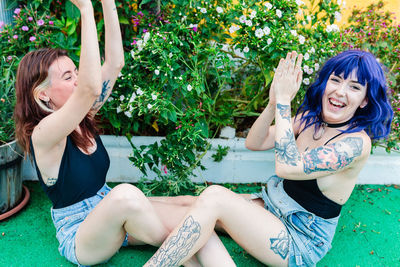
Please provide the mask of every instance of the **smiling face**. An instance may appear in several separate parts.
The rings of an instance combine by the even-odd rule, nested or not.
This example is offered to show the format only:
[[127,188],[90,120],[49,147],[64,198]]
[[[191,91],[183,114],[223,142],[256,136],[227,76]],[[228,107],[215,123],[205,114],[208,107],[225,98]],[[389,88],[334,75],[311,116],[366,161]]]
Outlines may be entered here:
[[56,110],[63,106],[77,86],[77,78],[78,72],[76,66],[70,58],[66,56],[62,56],[55,60],[50,66],[48,71],[48,75],[50,82],[48,89],[41,93],[40,98],[41,99],[46,102],[50,101],[52,110]]
[[363,85],[358,82],[356,70],[353,70],[348,76],[346,80],[343,74],[337,75],[333,72],[328,79],[322,100],[322,116],[324,121],[328,123],[341,123],[350,120],[354,115],[358,108],[362,108],[366,106],[368,102],[366,95],[367,93],[367,84]]

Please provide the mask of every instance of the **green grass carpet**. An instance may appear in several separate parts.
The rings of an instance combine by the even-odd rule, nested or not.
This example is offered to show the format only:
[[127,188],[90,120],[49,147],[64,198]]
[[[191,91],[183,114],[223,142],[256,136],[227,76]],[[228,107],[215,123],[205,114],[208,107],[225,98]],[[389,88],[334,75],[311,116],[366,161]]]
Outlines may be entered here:
[[[400,188],[396,186],[365,185],[356,187],[350,199],[344,207],[342,213],[331,250],[328,254],[317,266],[400,266]],[[55,230],[52,224],[49,211],[51,204],[37,182],[25,182],[31,192],[31,200],[27,207],[21,212],[7,220],[0,223],[0,266],[74,266],[58,254],[58,242],[55,237]],[[156,249],[150,246],[123,248],[105,264],[98,266],[141,266],[149,259]],[[229,251],[237,266],[263,266],[228,237],[222,235],[221,239]],[[254,186],[240,185],[236,190],[241,191],[258,190]]]

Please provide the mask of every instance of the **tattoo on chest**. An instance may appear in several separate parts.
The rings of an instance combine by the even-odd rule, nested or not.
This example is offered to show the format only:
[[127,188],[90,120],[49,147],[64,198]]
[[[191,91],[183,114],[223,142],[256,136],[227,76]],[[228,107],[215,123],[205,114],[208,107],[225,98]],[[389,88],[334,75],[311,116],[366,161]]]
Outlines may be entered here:
[[276,238],[270,238],[271,247],[270,245],[270,247],[271,249],[274,253],[279,255],[282,259],[286,259],[287,256],[289,251],[289,236],[287,232],[283,230],[282,230]]
[[182,226],[176,235],[169,238],[159,249],[149,262],[151,264],[148,266],[179,266],[179,262],[188,254],[200,236],[201,227],[199,223],[194,220],[192,216],[189,216],[184,222]]
[[362,138],[358,137],[348,137],[344,139],[333,144],[313,149],[308,152],[304,154],[304,158],[303,162],[304,168],[304,172],[307,174],[318,171],[336,171],[341,169],[347,166],[352,162],[353,162],[354,158],[361,155],[363,146],[363,142]]
[[277,108],[281,117],[284,119],[288,120],[290,123],[291,114],[289,105],[284,105],[277,103]]
[[48,178],[47,181],[46,185],[49,186],[51,186],[55,184],[57,180],[57,178]]
[[275,142],[275,152],[277,156],[277,160],[282,163],[287,164],[292,166],[296,166],[298,161],[300,160],[300,155],[298,151],[292,131],[290,129],[286,131],[286,136],[282,137],[279,141],[280,142]]

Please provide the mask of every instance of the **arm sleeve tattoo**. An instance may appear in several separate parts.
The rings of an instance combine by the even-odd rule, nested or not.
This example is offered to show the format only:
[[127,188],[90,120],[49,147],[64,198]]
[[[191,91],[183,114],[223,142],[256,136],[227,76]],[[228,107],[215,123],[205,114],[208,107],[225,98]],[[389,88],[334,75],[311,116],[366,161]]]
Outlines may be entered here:
[[306,153],[305,152],[303,162],[304,168],[304,172],[307,174],[318,171],[336,171],[341,169],[349,165],[354,159],[356,157],[361,155],[363,146],[363,142],[362,138],[358,137],[348,137],[333,144],[313,149]]
[[186,256],[187,256],[197,240],[199,239],[201,227],[199,223],[194,220],[192,216],[189,216],[184,222],[182,226],[176,235],[171,237],[163,244],[152,258],[150,262],[150,266],[179,266],[179,262]]
[[288,120],[290,123],[291,116],[290,112],[290,108],[289,105],[284,105],[277,103],[277,108],[281,117],[284,119]]
[[300,159],[300,155],[298,151],[292,131],[290,129],[286,131],[286,136],[281,138],[279,142],[275,142],[275,151],[277,158],[278,161],[282,163],[291,165],[292,166],[297,166],[297,163]]
[[106,80],[108,81],[103,81],[102,90],[102,92],[98,98],[97,98],[92,107],[94,109],[99,109],[101,107],[105,100],[111,89],[111,86],[109,86],[110,80]]

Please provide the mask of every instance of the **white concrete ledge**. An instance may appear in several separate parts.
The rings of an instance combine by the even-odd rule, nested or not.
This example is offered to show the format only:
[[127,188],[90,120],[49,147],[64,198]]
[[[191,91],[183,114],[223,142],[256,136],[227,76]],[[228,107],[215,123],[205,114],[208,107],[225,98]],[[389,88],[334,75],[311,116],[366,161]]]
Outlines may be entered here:
[[[208,170],[202,171],[198,169],[194,172],[198,175],[192,181],[199,182],[208,181],[218,183],[240,183],[263,182],[270,176],[274,174],[274,155],[273,151],[251,151],[245,148],[243,138],[227,139],[215,139],[211,140],[212,148],[204,157],[202,161]],[[400,153],[386,153],[383,148],[377,148],[370,157],[366,165],[360,174],[357,184],[400,184]],[[137,182],[143,174],[129,161],[128,157],[132,151],[130,144],[125,137],[105,136],[101,137],[110,157],[111,163],[107,178],[107,181],[118,182]],[[37,180],[36,172],[28,159],[23,162],[23,169],[22,174],[24,180]],[[162,139],[161,137],[148,137],[138,136],[133,138],[133,143],[137,146],[151,144]],[[211,155],[215,154],[218,145],[230,147],[228,153],[221,162],[214,162]],[[155,175],[150,172],[149,179],[155,178]]]

